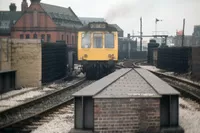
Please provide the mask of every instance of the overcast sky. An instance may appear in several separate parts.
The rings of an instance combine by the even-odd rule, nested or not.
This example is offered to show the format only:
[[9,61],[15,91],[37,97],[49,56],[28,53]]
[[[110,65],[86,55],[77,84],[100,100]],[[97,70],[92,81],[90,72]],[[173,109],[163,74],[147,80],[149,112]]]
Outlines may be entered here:
[[[110,23],[115,23],[119,25],[125,32],[125,37],[127,33],[132,33],[133,29],[135,34],[138,34],[140,21],[139,20],[141,15],[143,18],[143,30],[144,34],[152,34],[153,31],[155,31],[155,18],[161,19],[164,21],[159,22],[157,27],[158,31],[164,31],[169,33],[169,35],[175,35],[176,30],[181,30],[182,28],[183,18],[187,19],[186,20],[186,31],[185,33],[189,35],[192,34],[194,25],[200,25],[200,18],[198,14],[200,13],[200,0],[41,0],[42,3],[46,3],[66,7],[71,7],[76,14],[81,17],[103,17]],[[0,0],[0,10],[8,10],[11,2],[17,4],[17,10],[21,10],[21,0]],[[27,0],[29,4],[30,6],[30,0]]]

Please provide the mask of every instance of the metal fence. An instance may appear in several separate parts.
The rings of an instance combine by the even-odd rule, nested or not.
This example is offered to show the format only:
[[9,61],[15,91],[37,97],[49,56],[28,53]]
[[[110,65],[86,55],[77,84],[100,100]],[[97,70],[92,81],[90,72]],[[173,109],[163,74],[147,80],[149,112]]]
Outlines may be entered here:
[[67,46],[65,43],[60,43],[56,42],[58,43],[43,43],[42,46],[42,81],[43,85],[45,83],[51,82],[64,77],[66,76],[67,64],[67,56],[68,51]]
[[192,51],[191,47],[173,47],[169,48],[158,48],[157,59],[157,67],[161,69],[169,70],[170,71],[184,73],[184,72],[188,72],[190,68],[191,64],[190,65],[192,55]]

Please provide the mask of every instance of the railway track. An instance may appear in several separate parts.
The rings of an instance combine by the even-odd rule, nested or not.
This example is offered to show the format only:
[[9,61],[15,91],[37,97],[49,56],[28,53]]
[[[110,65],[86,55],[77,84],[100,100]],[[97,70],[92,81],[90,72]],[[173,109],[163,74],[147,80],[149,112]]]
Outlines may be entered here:
[[[192,82],[188,80],[182,79],[174,76],[163,74],[165,73],[157,72],[149,70],[149,71],[153,73],[165,81],[170,85],[175,88],[182,93],[180,94],[186,98],[190,98],[194,100],[199,103],[200,103],[200,84],[198,84],[194,82]],[[134,66],[136,67],[140,67],[138,62],[134,63]]]
[[[36,128],[39,123],[42,124],[42,122],[36,123],[41,119],[45,117],[43,116],[50,114],[55,111],[64,108],[68,105],[72,104],[72,98],[73,100],[72,94],[86,86],[90,84],[95,81],[88,81],[84,78],[82,79],[76,83],[68,87],[49,94],[38,98],[20,105],[4,111],[0,113],[0,132],[20,132],[18,133],[25,132],[29,132]],[[35,120],[36,124],[32,125]],[[46,120],[42,121],[46,123]],[[49,120],[51,119],[46,119]]]
[[130,60],[118,61],[120,62],[116,65],[116,69],[127,68],[131,68],[138,67],[138,65],[136,65],[136,64],[147,61],[145,60],[137,59],[139,60]]
[[64,103],[58,106],[56,106],[51,109],[40,114],[38,114],[34,116],[23,120],[16,123],[10,125],[0,130],[0,133],[18,133],[29,133],[35,130],[40,126],[41,126],[46,123],[48,123],[53,120],[56,116],[56,115],[60,115],[65,113],[68,112],[68,108],[69,106],[73,106],[73,99],[69,99],[69,101],[67,101]]
[[198,102],[199,104],[200,102],[200,85],[186,80],[178,78],[177,77],[168,75],[158,72],[150,71],[153,73],[164,80],[165,81],[170,85],[180,91],[182,95],[183,96],[187,98],[190,98]]

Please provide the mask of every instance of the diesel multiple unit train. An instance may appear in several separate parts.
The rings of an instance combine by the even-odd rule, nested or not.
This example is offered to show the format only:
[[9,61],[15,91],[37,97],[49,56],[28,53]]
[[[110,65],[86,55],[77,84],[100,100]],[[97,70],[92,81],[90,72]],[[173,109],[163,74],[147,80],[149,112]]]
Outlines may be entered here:
[[78,44],[77,48],[78,52],[78,61],[81,63],[82,67],[82,72],[86,73],[86,78],[88,79],[92,79],[96,78],[97,79],[101,78],[104,74],[108,74],[114,70],[115,64],[118,60],[118,33],[116,28],[109,24],[105,22],[93,22],[79,29],[78,34]]

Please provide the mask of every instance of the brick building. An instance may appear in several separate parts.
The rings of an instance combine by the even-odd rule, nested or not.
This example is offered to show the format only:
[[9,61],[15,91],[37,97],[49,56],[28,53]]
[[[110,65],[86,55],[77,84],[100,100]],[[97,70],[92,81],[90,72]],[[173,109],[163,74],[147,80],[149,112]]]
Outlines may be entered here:
[[[14,23],[12,24],[14,25],[9,25],[10,33],[6,35],[12,37],[10,38],[31,39],[41,39],[45,42],[56,42],[57,40],[61,40],[65,41],[68,45],[76,46],[77,40],[77,28],[81,27],[82,25],[81,21],[79,19],[69,6],[69,8],[68,8],[51,5],[39,2],[41,1],[39,0],[31,0],[31,3],[29,7],[27,1],[23,0],[21,6],[21,12],[16,12],[16,10],[12,11],[15,12],[12,14],[16,14],[18,13],[20,17],[16,18],[13,22],[11,18],[7,20]],[[2,20],[6,20],[5,16]],[[9,13],[8,12],[6,13],[11,14],[11,10]]]

